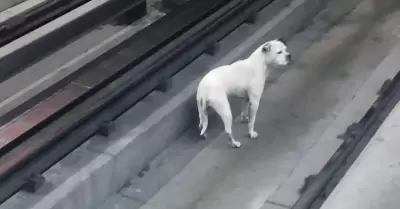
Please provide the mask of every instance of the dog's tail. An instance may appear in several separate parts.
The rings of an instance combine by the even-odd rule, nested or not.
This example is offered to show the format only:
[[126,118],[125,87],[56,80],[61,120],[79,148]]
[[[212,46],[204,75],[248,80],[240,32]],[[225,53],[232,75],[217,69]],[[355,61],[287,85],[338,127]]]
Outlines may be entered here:
[[207,106],[207,102],[205,96],[201,94],[202,93],[198,91],[197,96],[197,104],[199,116],[199,129],[201,129],[200,134],[200,136],[203,136],[205,133],[207,129],[208,123]]

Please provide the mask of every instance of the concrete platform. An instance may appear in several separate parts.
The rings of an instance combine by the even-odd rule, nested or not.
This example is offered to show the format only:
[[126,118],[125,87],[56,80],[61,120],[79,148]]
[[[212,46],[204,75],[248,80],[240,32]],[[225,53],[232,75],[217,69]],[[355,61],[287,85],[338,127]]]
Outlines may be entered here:
[[[297,62],[287,73],[275,72],[269,80],[270,84],[265,92],[256,124],[261,137],[256,141],[246,140],[246,126],[235,123],[234,133],[245,145],[240,149],[231,149],[222,131],[220,120],[214,114],[210,119],[210,139],[203,141],[198,138],[197,115],[193,97],[200,76],[213,67],[231,62],[249,54],[255,47],[269,39],[294,35],[306,21],[310,11],[319,11],[324,2],[311,0],[288,0],[260,13],[260,20],[254,26],[243,25],[221,42],[221,50],[215,57],[201,56],[173,79],[174,87],[166,94],[155,92],[116,120],[117,130],[108,138],[94,137],[45,173],[46,185],[36,194],[20,192],[0,207],[5,209],[90,208],[142,208],[165,209],[212,208],[219,209],[252,208],[275,209],[288,208],[297,198],[297,190],[307,175],[318,172],[342,142],[335,137],[344,131],[346,126],[362,117],[376,97],[376,92],[385,80],[392,77],[398,68],[376,68],[393,49],[397,51],[400,47],[398,36],[393,31],[400,18],[400,14],[389,11],[398,6],[395,0],[380,0],[378,8],[375,0],[336,0],[331,2],[326,10],[322,11],[306,29],[296,34],[289,42],[289,47]],[[288,2],[292,2],[272,19],[267,18]],[[234,111],[237,116],[239,107],[238,101],[233,101]],[[391,57],[391,62],[399,61]]]
[[[399,153],[400,145],[399,137],[400,139],[400,103],[398,103],[376,133],[367,146],[353,164],[322,206],[321,209],[352,209],[356,208],[371,209],[395,209],[399,208],[400,181]],[[400,51],[396,53],[398,58]]]

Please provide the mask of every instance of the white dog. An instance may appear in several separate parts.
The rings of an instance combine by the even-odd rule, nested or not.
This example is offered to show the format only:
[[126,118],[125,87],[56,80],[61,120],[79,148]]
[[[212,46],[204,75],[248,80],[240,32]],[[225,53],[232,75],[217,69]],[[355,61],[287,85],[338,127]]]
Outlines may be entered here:
[[248,132],[251,139],[257,138],[258,134],[254,129],[254,125],[259,104],[260,99],[264,90],[264,85],[269,72],[268,70],[271,65],[287,65],[291,59],[290,53],[288,53],[286,45],[281,40],[271,40],[260,46],[246,59],[235,62],[229,65],[222,66],[214,69],[207,73],[200,82],[197,91],[197,103],[199,115],[199,127],[201,130],[200,135],[206,137],[206,131],[208,124],[207,106],[210,106],[216,111],[223,121],[225,131],[229,137],[231,145],[235,148],[239,148],[241,143],[235,140],[232,134],[232,115],[230,105],[228,101],[228,96],[232,95],[244,98],[243,107],[241,114],[241,118],[242,122],[248,123]]

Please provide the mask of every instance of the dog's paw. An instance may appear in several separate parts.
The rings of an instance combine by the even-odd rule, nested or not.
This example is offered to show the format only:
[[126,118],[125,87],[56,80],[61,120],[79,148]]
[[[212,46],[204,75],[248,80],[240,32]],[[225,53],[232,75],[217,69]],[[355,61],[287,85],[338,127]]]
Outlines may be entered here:
[[231,144],[232,147],[235,148],[240,148],[241,147],[241,143],[238,141],[233,141]]
[[242,115],[240,119],[241,123],[249,123],[249,117],[248,116],[244,116]]
[[205,133],[202,135],[200,135],[201,139],[206,140],[207,138],[207,134]]
[[255,131],[251,131],[249,134],[250,139],[256,139],[258,137],[258,133]]

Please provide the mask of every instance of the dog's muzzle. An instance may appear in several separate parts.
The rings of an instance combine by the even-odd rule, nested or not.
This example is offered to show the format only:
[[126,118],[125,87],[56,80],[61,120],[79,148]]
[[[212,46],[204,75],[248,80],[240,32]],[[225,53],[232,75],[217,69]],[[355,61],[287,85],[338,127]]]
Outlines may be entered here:
[[287,54],[286,57],[286,58],[288,62],[292,62],[292,58],[291,54]]

